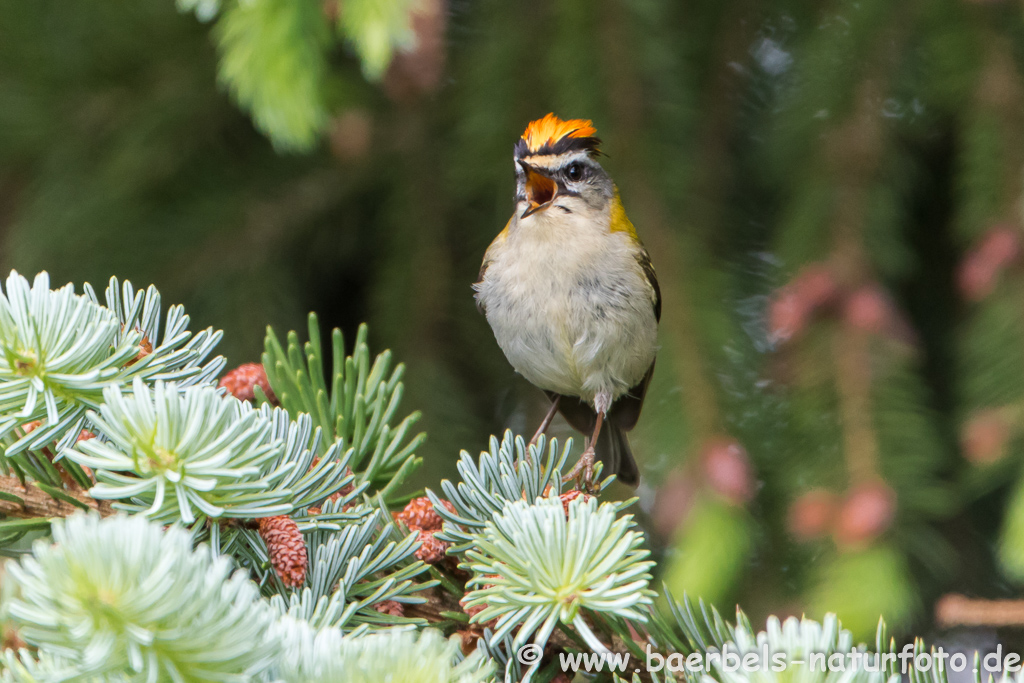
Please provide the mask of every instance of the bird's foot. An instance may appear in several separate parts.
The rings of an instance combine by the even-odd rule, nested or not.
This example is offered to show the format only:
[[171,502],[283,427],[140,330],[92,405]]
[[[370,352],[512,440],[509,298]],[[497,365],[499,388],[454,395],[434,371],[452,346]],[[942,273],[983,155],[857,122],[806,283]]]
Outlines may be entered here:
[[577,462],[567,475],[562,478],[563,484],[576,479],[576,488],[594,496],[598,491],[593,479],[594,473],[595,451],[592,446],[588,446],[583,453]]

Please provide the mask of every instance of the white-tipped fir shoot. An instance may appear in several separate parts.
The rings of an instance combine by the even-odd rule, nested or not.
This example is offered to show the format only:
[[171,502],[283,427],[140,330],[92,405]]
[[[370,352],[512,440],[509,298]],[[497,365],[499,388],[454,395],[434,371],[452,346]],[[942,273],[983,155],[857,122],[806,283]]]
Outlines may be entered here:
[[[161,326],[162,303],[161,295],[153,284],[144,291],[136,290],[130,281],[119,282],[116,277],[112,277],[105,292],[106,307],[116,315],[121,324],[121,335],[139,332],[149,347],[143,374],[148,382],[158,380],[175,381],[179,387],[201,384],[215,384],[227,360],[222,355],[206,360],[223,336],[222,331],[215,331],[211,326],[194,334],[189,330],[190,319],[182,305],[169,306]],[[90,298],[98,302],[97,296],[89,284],[82,287]]]
[[[122,288],[113,279],[107,293],[108,307],[101,306],[90,286],[85,285],[83,294],[77,294],[71,284],[52,290],[47,272],[38,273],[30,287],[28,280],[13,270],[0,291],[0,446],[9,458],[28,450],[38,450],[57,442],[58,453],[76,440],[87,409],[96,409],[102,402],[102,391],[109,385],[129,386],[133,378],[178,380],[180,384],[212,383],[224,363],[220,356],[201,366],[222,335],[209,329],[193,336],[187,329],[189,319],[180,305],[168,310],[164,336],[160,339],[160,294],[151,286],[144,295],[125,282]],[[26,429],[28,424],[40,422],[35,429]]]
[[471,620],[480,623],[498,619],[493,638],[500,639],[519,626],[513,645],[518,648],[532,637],[535,644],[544,645],[559,622],[573,627],[594,651],[607,651],[586,623],[585,612],[604,613],[643,623],[654,593],[647,588],[653,563],[646,559],[650,552],[642,548],[643,535],[635,529],[631,515],[618,517],[616,505],[578,498],[569,503],[568,516],[559,497],[539,498],[534,505],[522,500],[507,504],[503,513],[489,522],[477,540],[477,547],[465,553],[474,575],[466,585],[477,587],[467,595],[467,607],[484,607]]
[[457,635],[448,640],[436,629],[427,629],[421,632],[394,629],[366,635],[345,636],[338,628],[316,630],[304,622],[284,616],[274,629],[274,635],[281,643],[281,654],[274,674],[280,683],[478,683],[491,680],[494,665],[478,650],[463,659]]
[[[142,334],[131,331],[122,335],[117,315],[82,295],[76,294],[71,284],[52,291],[46,272],[38,274],[31,286],[24,277],[13,271],[6,281],[6,291],[0,291],[0,439],[13,434],[19,438],[4,449],[9,457],[30,448],[35,449],[61,438],[80,422],[86,410],[100,406],[104,386],[125,382],[141,368],[127,365],[138,353]],[[14,431],[38,420],[43,420],[43,425],[27,434]]]
[[[768,617],[765,630],[755,633],[745,615],[739,611],[736,626],[732,628],[732,639],[722,647],[723,653],[734,652],[741,658],[750,653],[755,653],[759,659],[757,667],[737,667],[716,666],[702,679],[707,683],[775,683],[782,681],[797,683],[885,683],[893,673],[888,666],[882,665],[880,654],[868,653],[865,645],[855,645],[852,633],[843,629],[835,614],[826,614],[821,623],[805,618],[788,617],[784,622],[773,616]],[[760,659],[767,653],[770,658],[778,654],[783,655],[777,660],[770,660],[765,667],[761,665]],[[785,667],[782,671],[775,670],[781,662]],[[822,659],[815,664],[814,657]],[[894,680],[900,681],[897,673]]]
[[[75,673],[73,667],[61,660],[38,654],[23,648],[16,651],[11,649],[5,650],[0,657],[0,683],[48,683],[68,678]],[[108,683],[123,680],[112,676],[99,679],[95,677],[91,680],[79,676],[73,679],[85,683],[99,682]]]
[[479,461],[466,451],[462,451],[457,466],[462,480],[456,484],[446,480],[441,482],[442,493],[455,509],[454,513],[441,503],[441,498],[428,488],[426,493],[433,503],[436,511],[445,522],[443,533],[438,535],[440,539],[452,543],[452,552],[460,553],[475,545],[477,536],[494,516],[502,513],[509,501],[533,500],[547,492],[557,496],[562,484],[560,475],[570,452],[572,443],[569,439],[561,449],[556,439],[548,441],[543,434],[537,444],[528,445],[524,439],[507,430],[500,443],[496,437],[491,437],[488,451],[480,452]]
[[179,527],[165,530],[141,517],[79,515],[53,523],[53,540],[37,540],[30,555],[6,565],[9,596],[4,610],[27,643],[38,648],[40,653],[67,663],[69,676],[63,680],[88,680],[93,676],[118,680],[123,674],[140,681],[218,681],[226,683],[248,681],[268,668],[277,654],[277,645],[267,637],[276,614],[243,572],[236,572],[229,558],[214,555],[204,546],[194,550],[191,535]]
[[131,512],[140,512],[156,520],[194,522],[199,516],[249,518],[287,514],[293,509],[291,489],[276,486],[296,465],[279,457],[288,447],[286,441],[273,438],[273,424],[266,414],[209,386],[190,387],[182,391],[173,383],[156,382],[152,390],[137,378],[130,394],[115,385],[104,390],[104,405],[88,415],[94,429],[104,438],[82,441],[66,452],[69,459],[94,469],[98,484],[89,491],[94,498],[119,500],[118,507]]

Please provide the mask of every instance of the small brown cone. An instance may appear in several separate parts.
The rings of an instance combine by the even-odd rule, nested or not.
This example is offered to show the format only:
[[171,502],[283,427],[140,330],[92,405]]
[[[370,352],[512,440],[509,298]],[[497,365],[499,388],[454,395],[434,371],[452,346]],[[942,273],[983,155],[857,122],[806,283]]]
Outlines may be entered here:
[[305,543],[297,524],[290,517],[282,515],[258,519],[259,533],[267,546],[272,566],[285,585],[291,587],[298,587],[304,582],[307,569],[307,552]]
[[575,489],[562,493],[559,497],[563,505],[566,516],[568,518],[570,502],[580,497],[585,502],[593,498],[593,496],[584,492]]
[[259,385],[272,405],[278,405],[278,401],[271,388],[264,367],[258,363],[246,363],[226,373],[219,382],[219,386],[227,389],[229,393],[241,400],[254,401],[255,397],[254,386]]
[[471,625],[470,627],[464,628],[457,631],[460,638],[460,648],[464,656],[468,656],[476,650],[478,640],[483,637],[483,631],[477,625]]
[[460,605],[465,613],[472,618],[472,617],[481,612],[485,609],[485,605],[479,605],[471,607],[466,606],[467,597],[463,597],[459,602]]
[[[460,599],[459,603],[465,613],[469,616],[471,620],[485,609],[487,605],[479,605],[471,607],[467,607],[468,595]],[[471,627],[481,628],[485,627],[495,629],[497,622],[496,618],[482,624],[478,622],[471,623]],[[486,589],[493,584],[483,584],[479,589]]]
[[427,564],[436,564],[444,560],[446,556],[446,551],[450,544],[441,540],[437,539],[434,532],[425,530],[420,530],[419,535],[420,546],[416,552],[416,557]]
[[[412,530],[419,530],[438,531],[442,529],[443,520],[435,510],[433,505],[429,498],[424,496],[411,500],[402,511],[396,515],[395,519],[402,522]],[[454,507],[449,501],[443,501],[446,508],[454,513]]]
[[394,600],[384,600],[373,605],[373,609],[378,612],[384,614],[397,617],[404,617],[404,606],[400,603]]

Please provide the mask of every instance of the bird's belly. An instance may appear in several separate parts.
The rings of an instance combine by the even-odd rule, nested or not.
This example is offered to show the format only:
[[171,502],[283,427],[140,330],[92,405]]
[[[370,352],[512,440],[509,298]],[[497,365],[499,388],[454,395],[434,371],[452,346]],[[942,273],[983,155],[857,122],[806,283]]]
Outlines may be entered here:
[[653,361],[656,349],[656,325],[647,284],[628,261],[620,264],[598,264],[604,267],[573,268],[564,261],[540,263],[517,259],[506,268],[490,268],[486,296],[487,317],[498,342],[512,366],[531,383],[543,389],[592,401],[598,393],[608,392],[613,400],[640,382]]

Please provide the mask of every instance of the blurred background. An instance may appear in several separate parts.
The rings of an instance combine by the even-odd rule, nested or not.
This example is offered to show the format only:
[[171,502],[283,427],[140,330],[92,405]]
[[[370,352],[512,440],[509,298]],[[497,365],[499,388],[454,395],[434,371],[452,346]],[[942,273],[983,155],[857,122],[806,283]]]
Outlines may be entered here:
[[[667,586],[730,610],[738,601],[753,617],[835,611],[859,637],[871,637],[880,613],[899,634],[963,624],[991,627],[1022,622],[1020,603],[959,600],[1016,598],[1024,581],[1024,343],[1021,196],[1024,178],[1024,17],[1019,3],[975,0],[694,0],[113,0],[77,2],[0,0],[0,266],[30,275],[45,268],[56,282],[103,284],[112,275],[159,287],[167,302],[184,302],[196,328],[221,327],[229,366],[259,360],[265,328],[304,330],[309,310],[352,339],[359,322],[369,322],[371,349],[391,348],[407,366],[405,408],[422,410],[427,441],[417,486],[454,476],[458,451],[478,452],[507,427],[531,435],[547,406],[542,394],[512,373],[471,297],[482,255],[513,209],[512,146],[529,121],[548,113],[593,119],[630,216],[654,257],[664,301],[657,372],[632,443],[643,473],[639,510]],[[559,419],[552,432],[581,448],[582,440]]]

